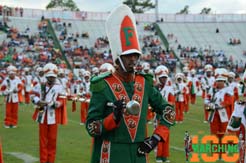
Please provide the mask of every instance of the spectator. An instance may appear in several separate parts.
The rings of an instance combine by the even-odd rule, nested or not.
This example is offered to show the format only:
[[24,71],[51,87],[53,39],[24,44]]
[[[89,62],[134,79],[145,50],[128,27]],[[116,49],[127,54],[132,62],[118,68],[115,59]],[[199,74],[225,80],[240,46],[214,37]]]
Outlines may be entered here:
[[216,28],[216,33],[219,33],[219,28]]

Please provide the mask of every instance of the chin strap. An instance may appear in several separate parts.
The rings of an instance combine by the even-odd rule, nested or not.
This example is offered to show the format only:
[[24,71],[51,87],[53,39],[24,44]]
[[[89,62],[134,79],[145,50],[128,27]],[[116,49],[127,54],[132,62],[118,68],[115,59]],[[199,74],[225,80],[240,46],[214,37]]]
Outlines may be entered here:
[[120,55],[118,58],[122,68],[124,71],[124,72],[128,72],[127,71],[122,61]]

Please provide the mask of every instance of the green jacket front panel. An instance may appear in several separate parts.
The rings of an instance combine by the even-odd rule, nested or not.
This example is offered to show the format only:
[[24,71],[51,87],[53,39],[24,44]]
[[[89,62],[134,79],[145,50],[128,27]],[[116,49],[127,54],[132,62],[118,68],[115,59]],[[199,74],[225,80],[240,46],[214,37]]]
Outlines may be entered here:
[[[148,105],[149,103],[153,109],[157,114],[161,114],[167,103],[162,97],[160,93],[157,89],[153,87],[153,85],[151,81],[145,79],[144,92],[141,113],[140,118],[138,123],[136,136],[134,142],[142,142],[146,137],[146,121]],[[104,81],[100,81],[100,85],[104,85],[103,88],[101,86],[99,91],[96,90],[92,91],[92,95],[89,107],[88,115],[87,119],[86,126],[93,121],[97,120],[101,120],[103,123],[103,119],[113,112],[112,108],[107,106],[107,103],[116,101],[113,93],[110,88],[107,84],[105,80],[101,79]],[[111,142],[120,143],[133,143],[127,129],[123,119],[122,119],[118,127],[108,132],[105,128],[102,128],[102,132],[100,136],[95,136],[101,139],[110,140]],[[123,82],[126,91],[130,99],[131,99],[134,92],[134,82],[128,82],[130,83]],[[161,120],[161,124],[166,125],[168,128],[169,126],[168,124]],[[98,83],[92,83],[93,85]],[[88,131],[88,126],[87,129]]]

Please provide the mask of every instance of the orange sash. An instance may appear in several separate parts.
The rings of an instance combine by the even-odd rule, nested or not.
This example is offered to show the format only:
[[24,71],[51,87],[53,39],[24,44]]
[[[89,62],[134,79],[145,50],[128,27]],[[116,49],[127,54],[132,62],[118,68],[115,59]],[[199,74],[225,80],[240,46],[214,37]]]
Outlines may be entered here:
[[[142,109],[142,104],[144,93],[144,87],[145,81],[143,76],[137,75],[136,74],[134,88],[134,93],[132,97],[132,100],[139,102],[140,106],[140,111],[138,115],[131,115],[126,112],[124,112],[123,117],[126,127],[127,125],[128,132],[133,143],[134,141],[136,136],[137,130],[138,125]],[[121,81],[113,74],[113,75],[107,78],[105,78],[105,80],[111,89],[116,99],[119,100],[123,98],[126,99],[126,103],[130,101],[130,99]]]

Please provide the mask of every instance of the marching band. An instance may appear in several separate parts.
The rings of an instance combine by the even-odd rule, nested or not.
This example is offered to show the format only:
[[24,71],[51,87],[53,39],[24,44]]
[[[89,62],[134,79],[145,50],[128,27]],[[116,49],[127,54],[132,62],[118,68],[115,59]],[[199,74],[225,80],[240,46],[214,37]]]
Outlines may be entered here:
[[[211,65],[206,65],[204,69],[205,75],[201,77],[194,69],[189,70],[186,66],[184,72],[175,74],[174,78],[170,77],[168,67],[161,65],[152,71],[155,78],[155,85],[166,101],[175,106],[176,112],[176,124],[185,122],[185,117],[184,113],[192,110],[186,108],[188,103],[192,105],[196,104],[196,96],[201,95],[204,100],[205,122],[210,124],[210,130],[211,134],[216,134],[219,138],[226,134],[238,134],[241,143],[241,151],[245,149],[242,146],[245,141],[245,128],[246,124],[245,119],[245,100],[239,100],[242,94],[244,98],[245,91],[243,93],[241,84],[244,84],[244,80],[240,81],[235,79],[235,72],[229,72],[223,68],[218,68],[214,69]],[[90,80],[98,76],[103,75],[108,72],[110,73],[114,72],[114,68],[109,62],[99,67],[93,67],[90,71],[81,69],[78,76],[74,75],[72,78],[68,75],[69,69],[57,69],[55,74],[55,82],[58,88],[52,93],[46,92],[46,95],[43,94],[42,87],[47,84],[48,80],[47,75],[52,68],[45,68],[37,67],[32,73],[31,68],[26,67],[21,70],[17,70],[15,66],[10,65],[2,72],[1,76],[4,76],[1,82],[1,92],[6,103],[6,112],[4,122],[4,128],[16,128],[18,124],[18,104],[29,105],[31,100],[35,105],[36,110],[33,119],[39,123],[40,127],[44,123],[49,124],[58,122],[64,124],[66,120],[62,119],[66,117],[60,117],[62,113],[58,113],[59,120],[53,119],[57,113],[56,109],[48,111],[52,105],[64,106],[64,110],[69,103],[75,112],[76,103],[80,103],[80,125],[85,125],[91,95],[90,90]],[[161,141],[157,148],[156,160],[164,160],[167,162],[169,155],[169,142],[163,143]],[[140,67],[140,71],[146,74],[146,62]],[[154,120],[158,123],[158,117],[153,115],[146,115],[150,117],[150,121]],[[244,152],[240,152],[240,163],[245,160]],[[42,133],[40,133],[40,142],[42,139]],[[242,79],[246,76],[245,73]],[[71,103],[66,102],[71,100]],[[137,71],[139,72],[139,66]],[[40,101],[36,99],[41,99]]]

